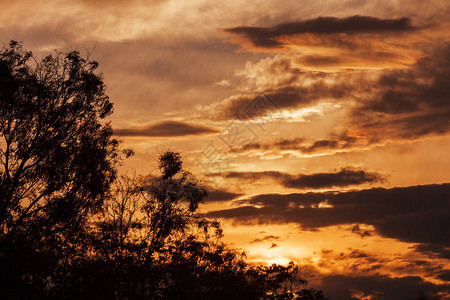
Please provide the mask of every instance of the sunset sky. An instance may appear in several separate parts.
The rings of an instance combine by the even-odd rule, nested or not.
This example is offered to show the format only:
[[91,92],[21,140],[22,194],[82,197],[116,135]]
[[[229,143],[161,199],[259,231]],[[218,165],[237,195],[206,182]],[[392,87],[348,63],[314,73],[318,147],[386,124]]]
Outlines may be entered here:
[[22,1],[0,0],[0,40],[5,45],[11,40],[23,41],[25,48],[40,56],[55,50],[78,50],[98,61],[115,109],[110,120],[116,135],[137,153],[121,167],[144,175],[155,171],[158,155],[167,150],[180,151],[185,167],[193,172],[210,191],[202,210],[207,216],[221,220],[226,240],[234,247],[247,251],[249,261],[260,263],[299,263],[310,287],[321,289],[333,299],[403,299],[425,295],[450,296],[450,38],[450,2],[443,0],[390,0],[205,1],[135,0]]

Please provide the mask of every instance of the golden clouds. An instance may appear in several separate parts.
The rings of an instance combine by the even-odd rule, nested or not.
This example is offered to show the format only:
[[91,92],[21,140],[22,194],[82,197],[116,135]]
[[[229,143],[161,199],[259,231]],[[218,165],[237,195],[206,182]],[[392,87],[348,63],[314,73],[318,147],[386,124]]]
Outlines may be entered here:
[[[233,232],[237,246],[251,250],[251,260],[282,262],[293,258],[310,265],[318,272],[342,272],[342,276],[329,277],[325,280],[331,291],[350,296],[338,286],[352,286],[362,297],[374,294],[367,282],[374,282],[378,290],[389,284],[420,287],[428,291],[437,288],[419,279],[401,279],[375,274],[413,275],[437,279],[413,260],[430,261],[434,267],[445,260],[448,250],[443,232],[448,203],[441,187],[418,185],[448,182],[450,113],[449,4],[441,0],[360,1],[348,0],[254,1],[242,0],[214,2],[204,0],[106,1],[0,1],[0,34],[4,42],[15,38],[42,52],[56,48],[96,49],[93,55],[100,63],[115,109],[112,125],[137,152],[127,163],[142,172],[152,170],[152,154],[163,149],[175,149],[185,154],[187,166],[197,173],[206,171],[197,163],[201,151],[220,140],[220,134],[231,124],[263,128],[251,142],[222,147],[219,154],[231,158],[226,170],[214,178],[205,173],[204,180],[209,184],[210,196],[206,203],[211,215],[225,217],[226,232]],[[366,188],[373,184],[385,187],[411,186],[403,189],[348,191],[351,187]],[[273,103],[248,112],[244,110],[263,98]],[[432,271],[445,278],[445,271],[437,268]],[[259,225],[255,227],[240,227],[245,222]],[[299,225],[317,231],[299,231]],[[347,275],[357,271],[353,282]],[[362,278],[364,274],[372,276],[369,281]],[[389,182],[382,181],[385,175],[389,176]],[[327,244],[340,245],[332,249]],[[393,250],[386,254],[383,248]]]
[[[320,139],[299,143],[282,150],[296,150],[303,153],[311,152],[315,149],[348,150],[352,148],[360,149],[373,145],[379,145],[419,139],[425,137],[446,135],[450,128],[450,108],[448,100],[450,75],[448,71],[450,66],[448,46],[444,41],[427,52],[412,65],[398,69],[383,68],[376,71],[371,70],[344,72],[317,72],[295,66],[288,55],[279,55],[270,59],[266,58],[255,64],[247,64],[245,69],[237,73],[245,80],[241,92],[209,107],[215,112],[218,120],[228,119],[251,120],[263,119],[269,122],[289,122],[289,110],[308,110],[326,101],[348,112],[348,118],[336,125],[342,133],[331,139]],[[261,101],[268,98],[273,105],[260,108],[252,114],[242,114],[243,109]],[[251,144],[241,147],[241,151],[265,148],[256,145]],[[303,120],[298,118],[299,123]]]
[[[304,229],[315,230],[329,226],[356,223],[362,223],[374,226],[377,232],[386,237],[395,238],[404,242],[430,244],[436,246],[434,253],[440,253],[448,247],[446,223],[450,192],[450,184],[415,186],[404,188],[383,189],[379,188],[366,190],[342,192],[273,194],[255,195],[244,200],[240,200],[241,206],[233,208],[210,212],[209,216],[235,220],[236,222],[262,224],[298,223]],[[318,203],[326,202],[332,207],[326,208],[318,208]],[[439,250],[438,246],[443,246],[443,250]],[[432,200],[427,202],[427,198]]]
[[421,54],[413,45],[419,38],[418,33],[421,27],[413,26],[408,18],[390,19],[383,19],[367,16],[354,16],[345,18],[323,17],[307,20],[281,24],[271,27],[235,27],[224,30],[228,33],[243,37],[235,41],[242,43],[251,51],[281,52],[290,55],[297,65],[301,68],[309,70],[326,71],[333,71],[359,69],[403,68],[414,63]]

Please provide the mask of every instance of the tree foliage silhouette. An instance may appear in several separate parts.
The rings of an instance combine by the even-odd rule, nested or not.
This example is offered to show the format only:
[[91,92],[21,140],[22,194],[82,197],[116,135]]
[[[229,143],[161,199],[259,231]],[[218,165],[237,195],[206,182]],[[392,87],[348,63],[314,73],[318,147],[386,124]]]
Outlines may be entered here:
[[[222,241],[222,230],[218,222],[204,218],[198,208],[208,194],[191,173],[184,170],[180,153],[168,151],[159,156],[159,173],[146,176],[117,175],[117,167],[121,160],[118,141],[113,138],[111,126],[103,121],[112,111],[112,105],[105,93],[105,86],[100,75],[96,74],[97,63],[81,56],[79,52],[57,53],[38,60],[31,52],[23,50],[21,43],[12,42],[0,51],[0,293],[0,298],[15,299],[45,298],[50,299],[316,299],[324,299],[320,291],[300,289],[307,282],[298,275],[298,266],[291,264],[287,266],[252,266],[246,262],[244,253],[229,248]],[[123,155],[129,156],[132,151],[126,150]]]
[[[33,255],[19,255],[21,247],[32,249],[34,254],[42,254],[47,250],[53,252],[54,261],[62,257],[67,260],[67,247],[78,244],[71,240],[79,238],[79,229],[84,223],[88,214],[101,208],[103,198],[115,176],[115,166],[118,155],[118,141],[112,138],[112,130],[110,126],[100,121],[112,112],[112,105],[105,93],[105,86],[100,75],[95,74],[97,63],[81,57],[79,52],[59,53],[40,59],[35,58],[32,53],[22,49],[22,44],[12,41],[9,46],[0,51],[0,236],[2,246],[9,248],[3,249],[1,260],[5,267],[23,259],[33,261]],[[29,279],[36,282],[42,279],[36,274],[29,274]]]
[[251,266],[245,260],[245,254],[229,248],[221,241],[222,230],[218,222],[205,219],[198,211],[199,205],[207,195],[206,190],[200,186],[191,173],[183,170],[180,153],[166,152],[159,157],[160,171],[159,176],[135,177],[119,176],[114,185],[101,213],[98,215],[96,236],[93,240],[99,242],[91,250],[95,254],[89,265],[96,265],[97,270],[106,267],[105,277],[97,276],[86,281],[74,278],[76,290],[85,290],[89,296],[101,290],[103,294],[96,294],[98,298],[118,297],[131,299],[263,299],[325,299],[321,293],[313,290],[300,289],[307,282],[299,276],[299,268],[292,263],[287,266]]

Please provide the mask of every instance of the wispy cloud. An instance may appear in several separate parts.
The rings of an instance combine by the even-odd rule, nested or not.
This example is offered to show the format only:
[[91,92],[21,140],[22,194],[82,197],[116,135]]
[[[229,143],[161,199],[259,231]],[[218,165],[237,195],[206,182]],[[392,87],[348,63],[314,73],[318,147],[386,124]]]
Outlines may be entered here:
[[114,129],[114,134],[120,136],[143,137],[173,137],[193,135],[199,135],[210,134],[219,132],[217,129],[208,127],[202,125],[194,124],[187,123],[179,121],[162,121],[160,122],[151,124],[146,126],[126,128]]
[[308,33],[321,34],[333,34],[346,33],[350,34],[363,33],[376,33],[399,32],[417,30],[418,28],[411,25],[409,18],[389,19],[383,19],[367,16],[353,16],[344,18],[328,17],[322,17],[301,21],[280,24],[272,27],[247,27],[243,26],[225,29],[226,32],[239,35],[249,40],[254,46],[272,48],[282,46],[283,42],[279,38]]
[[228,179],[248,180],[249,181],[256,182],[259,180],[269,179],[277,182],[287,188],[305,189],[310,188],[320,189],[321,188],[342,187],[370,183],[385,182],[385,177],[380,174],[373,172],[369,172],[365,170],[356,168],[346,167],[334,172],[307,174],[298,174],[294,175],[282,172],[274,171],[250,172],[229,172],[218,174],[218,175]]
[[207,188],[207,196],[205,200],[207,202],[219,202],[230,201],[239,197],[243,195],[243,194],[227,191],[229,190],[208,187],[210,188]]
[[311,154],[349,149],[353,146],[358,146],[358,141],[356,137],[351,137],[345,133],[330,138],[308,141],[301,137],[288,139],[284,138],[269,140],[269,141],[249,143],[241,147],[233,150],[239,152],[246,152],[255,150],[258,151],[272,151],[276,152],[281,151],[297,151],[303,154]]
[[259,243],[268,241],[274,243],[274,241],[277,241],[281,239],[281,237],[272,235],[267,235],[261,238],[258,238],[254,239],[249,243],[251,244],[255,243]]

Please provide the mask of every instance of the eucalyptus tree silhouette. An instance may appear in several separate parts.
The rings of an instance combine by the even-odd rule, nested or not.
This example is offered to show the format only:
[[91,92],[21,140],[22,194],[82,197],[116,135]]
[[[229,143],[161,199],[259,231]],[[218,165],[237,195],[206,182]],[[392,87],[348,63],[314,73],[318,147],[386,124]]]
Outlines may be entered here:
[[[119,142],[112,137],[112,128],[102,120],[112,112],[112,104],[105,93],[105,86],[101,76],[95,73],[97,63],[81,56],[79,52],[57,53],[38,59],[31,52],[23,50],[21,43],[12,41],[0,51],[0,257],[2,269],[10,272],[2,280],[6,287],[11,286],[8,282],[14,280],[31,285],[51,285],[49,274],[55,271],[52,263],[67,259],[79,246],[80,233],[89,213],[101,208],[104,196],[115,176]],[[53,254],[45,257],[45,251]]]

